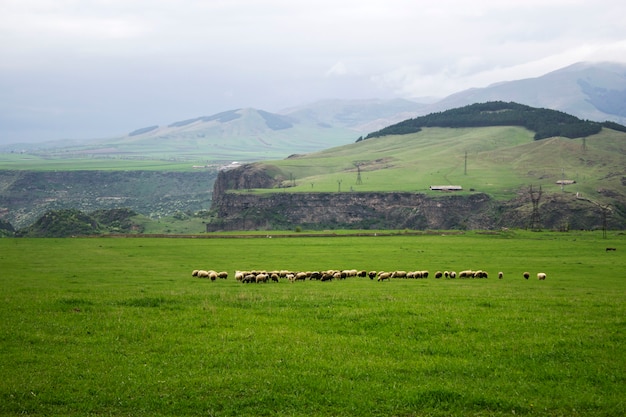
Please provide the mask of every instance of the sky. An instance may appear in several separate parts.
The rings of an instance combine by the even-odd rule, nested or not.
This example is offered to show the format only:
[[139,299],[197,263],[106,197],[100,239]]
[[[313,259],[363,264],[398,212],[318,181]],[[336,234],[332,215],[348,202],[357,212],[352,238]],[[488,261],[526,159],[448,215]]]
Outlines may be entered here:
[[160,125],[237,108],[252,107],[272,112],[325,99],[405,98],[420,101],[425,97],[441,97],[473,87],[484,87],[497,82],[536,77],[581,61],[607,61],[626,62],[626,3],[622,0],[419,0],[99,0],[0,0],[0,144],[50,140],[118,137],[143,126]]

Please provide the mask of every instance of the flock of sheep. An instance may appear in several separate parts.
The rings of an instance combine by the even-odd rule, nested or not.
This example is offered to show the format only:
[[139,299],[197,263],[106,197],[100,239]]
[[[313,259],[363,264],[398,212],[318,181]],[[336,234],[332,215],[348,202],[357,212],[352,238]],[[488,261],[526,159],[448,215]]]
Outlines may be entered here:
[[[327,281],[344,279],[354,277],[369,278],[372,280],[383,281],[397,278],[408,279],[423,279],[428,278],[430,274],[428,270],[416,271],[371,271],[352,269],[348,270],[302,271],[279,270],[269,271],[263,270],[239,271],[235,271],[235,279],[240,282],[245,283],[255,283],[278,282],[282,279],[286,279],[290,282],[310,280]],[[437,279],[443,278],[448,279],[488,278],[488,272],[481,270],[465,270],[458,273],[455,271],[436,271],[433,276]],[[205,278],[214,281],[218,279],[227,279],[229,273],[225,271],[219,272],[211,270],[192,270],[192,277]],[[537,280],[546,280],[546,273],[541,272],[537,274]],[[530,273],[525,271],[522,275],[525,279],[529,279]],[[498,278],[502,280],[504,276],[503,272],[498,272]]]

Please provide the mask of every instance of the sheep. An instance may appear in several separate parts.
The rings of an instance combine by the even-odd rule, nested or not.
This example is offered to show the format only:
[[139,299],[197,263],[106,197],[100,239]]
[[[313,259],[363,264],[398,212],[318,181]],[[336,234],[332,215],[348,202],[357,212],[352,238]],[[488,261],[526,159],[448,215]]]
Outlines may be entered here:
[[422,273],[421,274],[422,278],[428,278],[429,274],[429,271],[425,270],[420,272]]
[[266,283],[268,278],[267,274],[261,273],[257,275],[256,275],[255,279],[256,283],[260,283],[261,282]]
[[224,271],[222,271],[217,274],[217,276],[221,279],[227,279],[228,277],[228,272]]
[[204,270],[199,270],[197,273],[197,277],[200,278],[208,278],[209,276],[209,272]]
[[272,273],[270,276],[271,280],[274,282],[279,282],[279,275],[276,273]]
[[235,279],[238,281],[242,281],[245,275],[244,274],[242,271],[235,271]]
[[333,280],[334,278],[334,277],[333,273],[327,271],[322,274],[320,278],[320,281],[324,282]]
[[395,271],[391,274],[391,278],[406,278],[407,273],[405,272],[407,271]]
[[454,271],[451,271],[450,273],[450,277],[451,279],[455,279],[457,275],[458,274]]
[[537,274],[538,281],[539,280],[545,280],[546,278],[546,273],[541,272]]
[[524,278],[528,280],[530,276],[530,273],[528,272],[524,272],[523,275]]
[[473,277],[476,278],[488,278],[488,274],[486,271],[478,270],[479,271],[475,271]]
[[444,271],[443,274],[445,279],[449,278],[450,274],[450,272],[448,271]]
[[368,274],[369,278],[373,280],[377,275],[377,271],[371,270],[373,271],[369,271]]
[[435,274],[435,278],[438,279],[442,278],[443,274],[441,271],[436,271]]
[[363,270],[360,270],[357,274],[357,276],[362,278],[367,276],[367,271]]
[[199,270],[193,270],[192,273],[192,277],[197,277]]
[[307,276],[305,272],[297,272],[299,273],[295,274],[295,280],[298,281],[302,281],[306,280]]
[[499,279],[503,279],[503,272],[501,271],[499,272],[498,273],[498,277]]
[[209,277],[211,281],[215,281],[218,277],[218,275],[216,271],[210,270],[212,271],[208,271]]
[[380,281],[389,280],[391,276],[391,273],[387,272],[380,272],[378,276],[377,281]]
[[464,270],[459,273],[459,278],[469,278],[474,276],[474,271],[470,270]]

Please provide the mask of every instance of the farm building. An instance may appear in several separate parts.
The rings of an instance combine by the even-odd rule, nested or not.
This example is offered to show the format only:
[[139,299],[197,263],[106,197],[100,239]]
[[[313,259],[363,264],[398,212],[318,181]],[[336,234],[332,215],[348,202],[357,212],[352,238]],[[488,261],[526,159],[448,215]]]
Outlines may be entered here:
[[428,188],[432,191],[460,191],[462,190],[462,186],[454,185],[432,185]]

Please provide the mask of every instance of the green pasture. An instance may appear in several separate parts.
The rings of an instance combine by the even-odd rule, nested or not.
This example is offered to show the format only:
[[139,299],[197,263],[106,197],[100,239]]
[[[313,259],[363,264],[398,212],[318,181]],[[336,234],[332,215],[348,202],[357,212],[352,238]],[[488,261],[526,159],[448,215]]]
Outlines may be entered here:
[[138,158],[131,158],[113,157],[109,158],[101,157],[88,157],[90,156],[78,157],[74,156],[68,157],[56,156],[58,157],[44,157],[30,154],[8,153],[0,153],[0,169],[7,170],[55,171],[98,170],[148,170],[171,171],[190,171],[194,170],[193,165],[204,165],[209,162],[200,160],[196,161],[190,160],[185,161],[177,160]]
[[[379,137],[297,158],[265,162],[281,170],[286,192],[387,191],[428,192],[430,185],[461,185],[466,192],[473,190],[486,193],[502,199],[513,198],[520,189],[530,184],[541,185],[546,192],[561,192],[556,180],[567,179],[576,180],[576,185],[567,186],[567,191],[583,193],[587,195],[596,194],[598,187],[620,190],[622,186],[618,177],[606,172],[620,172],[626,163],[624,133],[605,129],[601,133],[585,139],[550,138],[538,141],[533,140],[534,133],[521,127],[502,126],[478,128],[426,128],[415,134]],[[263,193],[276,190],[257,190]],[[362,179],[358,184],[358,170]]]
[[[195,238],[128,238],[0,239],[0,415],[76,416],[117,415],[142,416],[563,416],[626,416],[626,279],[625,234],[617,232],[571,232],[567,233],[508,231],[455,233],[437,232],[375,236],[297,237],[250,235],[245,239],[213,234]],[[236,269],[284,269],[298,270],[346,269],[385,270],[430,270],[429,279],[395,279],[385,283],[360,277],[328,282],[309,281],[292,283],[240,284],[232,278]],[[491,273],[488,279],[433,279],[435,270],[483,269]],[[228,270],[230,278],[213,282],[191,277],[192,269]],[[548,273],[545,282],[536,280],[536,272]],[[521,277],[525,270],[532,274],[528,281]]]

